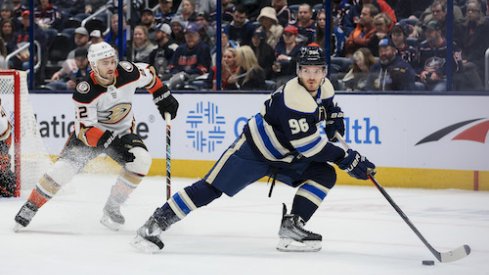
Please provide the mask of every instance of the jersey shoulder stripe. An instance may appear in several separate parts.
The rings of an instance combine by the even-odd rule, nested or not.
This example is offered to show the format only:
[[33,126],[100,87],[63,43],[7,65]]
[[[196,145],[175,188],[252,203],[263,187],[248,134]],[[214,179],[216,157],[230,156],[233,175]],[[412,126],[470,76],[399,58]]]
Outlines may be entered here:
[[117,72],[118,74],[117,78],[116,87],[120,87],[137,80],[140,78],[141,71],[134,63],[126,61],[120,61],[117,68]]

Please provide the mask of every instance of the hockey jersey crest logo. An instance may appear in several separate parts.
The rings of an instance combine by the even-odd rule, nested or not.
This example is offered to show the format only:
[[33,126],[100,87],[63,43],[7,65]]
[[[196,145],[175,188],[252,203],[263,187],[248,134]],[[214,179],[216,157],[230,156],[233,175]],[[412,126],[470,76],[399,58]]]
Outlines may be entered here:
[[84,81],[80,82],[76,87],[76,91],[82,94],[87,94],[90,90],[90,86],[88,82]]
[[98,120],[100,123],[109,124],[116,124],[123,120],[130,112],[132,108],[132,104],[128,103],[121,103],[116,105],[105,111],[100,111],[98,114]]
[[134,66],[129,62],[125,61],[120,61],[119,63],[123,69],[127,71],[128,72],[132,72],[134,70]]

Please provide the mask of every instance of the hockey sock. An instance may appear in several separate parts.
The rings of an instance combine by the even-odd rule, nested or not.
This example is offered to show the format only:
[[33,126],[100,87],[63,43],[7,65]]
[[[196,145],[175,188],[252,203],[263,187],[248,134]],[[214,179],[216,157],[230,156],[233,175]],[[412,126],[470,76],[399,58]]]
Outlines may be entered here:
[[39,181],[35,188],[32,191],[28,199],[31,202],[39,208],[45,204],[49,200],[60,190],[61,186],[52,179],[49,175],[45,174]]
[[142,180],[142,177],[130,172],[125,169],[123,169],[116,182],[114,186],[112,186],[110,195],[107,201],[107,205],[118,206],[125,202],[129,196]]
[[[161,212],[169,212],[166,210],[171,210],[179,219],[183,219],[187,215],[193,210],[208,204],[214,200],[222,195],[222,192],[212,186],[203,180],[201,180],[193,184],[176,193],[168,200],[166,204],[161,207]],[[154,217],[158,219],[158,215]],[[154,213],[158,212],[158,210]]]
[[311,180],[307,180],[301,185],[299,187],[294,198],[292,207],[291,214],[298,215],[306,222],[308,221],[320,205],[326,196],[329,189],[322,185],[318,183]]

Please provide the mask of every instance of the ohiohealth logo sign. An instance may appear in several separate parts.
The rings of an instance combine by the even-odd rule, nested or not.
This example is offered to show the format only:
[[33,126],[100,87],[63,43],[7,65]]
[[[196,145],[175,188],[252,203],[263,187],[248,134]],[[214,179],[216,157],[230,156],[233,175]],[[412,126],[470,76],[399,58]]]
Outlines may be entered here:
[[223,115],[219,115],[219,107],[215,104],[211,102],[204,102],[202,101],[197,103],[194,109],[188,112],[185,123],[188,127],[186,131],[186,136],[192,143],[192,148],[193,148],[200,152],[214,152],[217,144],[222,144],[226,133],[224,129],[226,123]]

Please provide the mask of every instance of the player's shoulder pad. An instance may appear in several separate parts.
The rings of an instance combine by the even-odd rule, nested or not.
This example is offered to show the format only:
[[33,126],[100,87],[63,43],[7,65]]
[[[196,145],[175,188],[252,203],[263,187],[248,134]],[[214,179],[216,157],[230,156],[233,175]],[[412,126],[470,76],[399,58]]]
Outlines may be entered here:
[[72,98],[76,101],[82,103],[90,103],[106,90],[106,89],[99,85],[95,85],[91,78],[87,77],[86,79],[80,82],[76,85],[75,91],[73,94]]
[[127,61],[120,61],[117,67],[118,75],[117,82],[116,86],[121,86],[131,82],[135,81],[140,78],[141,71],[137,65],[131,62]]
[[298,78],[297,77],[290,80],[285,84],[284,91],[284,102],[287,107],[292,110],[305,113],[314,113],[318,106],[313,97],[309,93],[303,86],[299,84]]
[[335,94],[333,85],[332,84],[329,79],[325,78],[324,81],[324,82],[321,86],[321,100],[329,99],[333,97],[334,97]]

